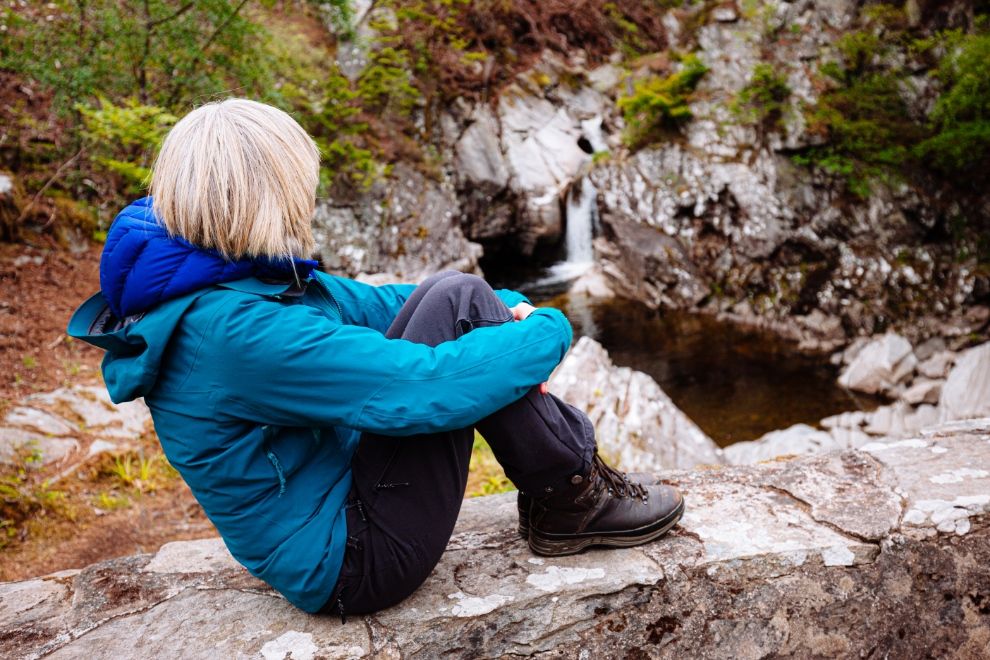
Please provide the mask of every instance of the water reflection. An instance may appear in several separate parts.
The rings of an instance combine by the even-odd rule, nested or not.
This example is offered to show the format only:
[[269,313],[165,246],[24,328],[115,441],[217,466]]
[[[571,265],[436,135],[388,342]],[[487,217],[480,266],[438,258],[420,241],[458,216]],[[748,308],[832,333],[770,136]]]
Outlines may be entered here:
[[769,431],[800,423],[816,424],[823,417],[848,410],[876,407],[875,401],[854,398],[835,383],[837,372],[824,356],[811,356],[798,352],[794,345],[770,333],[751,330],[704,315],[679,312],[656,312],[638,303],[621,300],[604,301],[580,296],[557,296],[540,302],[560,308],[572,322],[576,336],[588,335],[603,344],[617,365],[631,367],[651,375],[676,404],[721,446],[758,437]]

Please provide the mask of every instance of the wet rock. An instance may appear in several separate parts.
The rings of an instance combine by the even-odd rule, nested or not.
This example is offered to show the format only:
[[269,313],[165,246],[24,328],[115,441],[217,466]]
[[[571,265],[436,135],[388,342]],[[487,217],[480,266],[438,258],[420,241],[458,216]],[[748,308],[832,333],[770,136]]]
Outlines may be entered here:
[[609,283],[609,281],[600,267],[595,265],[576,279],[571,285],[568,291],[570,295],[583,295],[596,298],[610,298],[614,296],[614,292]]
[[628,471],[658,472],[671,469],[692,467],[699,464],[718,464],[723,461],[721,451],[709,437],[681,411],[673,403],[654,380],[644,373],[614,366],[604,348],[589,337],[582,337],[571,350],[551,377],[550,388],[557,396],[587,413],[595,427],[599,449],[611,462]]
[[0,629],[7,657],[125,657],[139,655],[174,657],[434,657],[438,655],[631,657],[648,652],[673,657],[860,656],[913,657],[919,648],[941,657],[980,658],[990,637],[990,621],[982,612],[990,569],[990,471],[990,419],[937,429],[925,436],[838,453],[754,466],[667,474],[685,493],[687,508],[679,528],[662,540],[627,550],[595,550],[566,558],[536,558],[517,535],[513,494],[467,500],[445,555],[426,583],[407,601],[371,616],[339,618],[301,613],[234,564],[217,540],[169,544],[155,554],[123,558],[22,582],[0,584]]
[[873,394],[892,391],[911,374],[918,361],[913,355],[911,345],[906,339],[894,333],[889,333],[873,341],[861,349],[839,378],[839,384],[850,389]]
[[318,205],[312,226],[319,253],[327,269],[353,277],[361,273],[389,273],[393,279],[415,282],[446,268],[476,273],[482,247],[466,240],[458,224],[460,209],[452,185],[448,182],[432,180],[405,164],[398,164],[387,180],[378,182],[366,193],[347,203],[336,206],[325,203]]
[[940,403],[940,414],[943,421],[981,417],[990,415],[990,342],[965,351],[956,360],[943,388]]

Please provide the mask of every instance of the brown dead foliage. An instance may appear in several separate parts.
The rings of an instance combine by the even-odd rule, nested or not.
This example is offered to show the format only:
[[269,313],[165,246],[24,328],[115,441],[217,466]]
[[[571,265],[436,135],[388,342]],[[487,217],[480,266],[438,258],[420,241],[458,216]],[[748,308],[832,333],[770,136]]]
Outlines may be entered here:
[[622,49],[643,53],[661,50],[666,47],[666,36],[661,20],[664,10],[656,1],[632,0],[566,2],[562,0],[486,0],[464,4],[455,0],[427,0],[417,3],[394,3],[399,17],[394,35],[409,52],[423,54],[430,65],[429,75],[419,77],[445,100],[460,96],[475,99],[489,97],[548,50],[569,60],[578,52],[583,52],[587,65],[599,64],[615,51]]

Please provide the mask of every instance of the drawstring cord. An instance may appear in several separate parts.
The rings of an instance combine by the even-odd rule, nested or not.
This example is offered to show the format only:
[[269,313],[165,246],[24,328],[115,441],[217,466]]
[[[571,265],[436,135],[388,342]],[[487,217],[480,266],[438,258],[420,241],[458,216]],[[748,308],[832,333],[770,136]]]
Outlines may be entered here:
[[277,474],[280,488],[279,489],[278,497],[281,497],[284,493],[286,489],[286,480],[282,468],[276,456],[272,451],[267,451],[267,458],[272,464]]

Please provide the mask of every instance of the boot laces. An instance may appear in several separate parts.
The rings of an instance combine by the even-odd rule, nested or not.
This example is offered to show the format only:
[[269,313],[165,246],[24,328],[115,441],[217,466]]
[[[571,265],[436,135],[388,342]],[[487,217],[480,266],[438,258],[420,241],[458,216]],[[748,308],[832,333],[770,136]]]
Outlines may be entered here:
[[610,493],[621,498],[626,497],[639,498],[645,501],[648,499],[648,493],[645,487],[641,484],[630,481],[627,475],[620,471],[613,468],[605,463],[601,457],[596,453],[593,460],[593,464],[597,469],[598,473],[601,478],[603,483],[608,489]]

